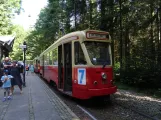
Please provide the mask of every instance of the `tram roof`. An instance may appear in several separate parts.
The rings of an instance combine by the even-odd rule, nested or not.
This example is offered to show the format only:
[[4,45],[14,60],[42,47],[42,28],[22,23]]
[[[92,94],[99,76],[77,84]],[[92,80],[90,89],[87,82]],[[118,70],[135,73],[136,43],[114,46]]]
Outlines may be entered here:
[[33,59],[33,60],[38,59],[39,59],[39,56],[38,56]]
[[84,31],[77,31],[75,32],[74,32],[67,34],[60,38],[56,41],[44,51],[39,55],[41,56],[45,53],[52,48],[53,48],[54,45],[61,43],[61,41],[65,40],[65,38],[66,38],[77,35],[78,36],[79,36],[83,33],[80,33]]
[[[57,46],[55,45],[60,44],[67,41],[64,41],[68,38],[72,37],[77,36],[80,38],[82,37],[82,34],[84,39],[86,35],[86,32],[90,31],[91,32],[100,32],[108,34],[110,33],[108,32],[97,30],[84,30],[82,31],[78,31],[69,33],[63,36],[56,41],[44,51],[39,55],[41,56],[48,51],[54,47],[52,46]],[[72,39],[67,42],[72,41],[74,41]]]

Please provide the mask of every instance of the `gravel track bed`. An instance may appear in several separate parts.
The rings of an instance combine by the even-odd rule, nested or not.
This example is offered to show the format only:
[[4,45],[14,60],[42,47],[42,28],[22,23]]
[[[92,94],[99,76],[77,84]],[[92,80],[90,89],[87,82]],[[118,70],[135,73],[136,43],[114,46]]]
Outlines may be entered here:
[[118,92],[116,92],[113,96],[112,94],[112,98],[114,101],[115,102],[124,106],[127,108],[130,108],[137,111],[145,114],[150,116],[154,118],[156,118],[156,120],[161,120],[161,99],[158,99],[146,96],[144,94],[138,93],[132,91],[122,90],[118,90]]
[[63,94],[57,90],[52,86],[49,87],[57,94],[57,95],[80,119],[81,120],[92,120],[89,116],[80,109],[77,105],[79,105],[85,109],[94,116],[98,120],[152,120],[148,118],[141,115],[134,111],[136,111],[140,112],[157,119],[154,120],[161,120],[161,101],[160,99],[156,99],[145,96],[143,94],[139,94],[131,91],[119,90],[113,95],[111,95],[111,102],[103,102],[95,99],[85,100],[82,101],[82,100],[75,99]]

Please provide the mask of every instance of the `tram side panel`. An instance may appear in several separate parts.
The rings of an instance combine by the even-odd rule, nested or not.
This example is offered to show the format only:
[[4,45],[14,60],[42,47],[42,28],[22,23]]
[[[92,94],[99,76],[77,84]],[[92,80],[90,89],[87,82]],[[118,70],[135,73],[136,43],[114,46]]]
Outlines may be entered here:
[[43,66],[41,64],[40,67],[40,72],[39,73],[42,77],[42,73],[43,69],[42,71]]
[[37,63],[35,64],[34,62],[34,71],[35,73],[39,73]]
[[44,74],[44,56],[41,56],[40,59],[40,74],[43,78]]
[[49,71],[47,72],[46,73],[48,77],[47,79],[49,83],[50,82],[53,81],[57,86],[58,84],[58,66],[49,66]]
[[40,64],[39,63],[35,63],[34,66],[34,72],[36,73],[40,73]]
[[88,87],[87,87],[89,83],[88,82],[88,78],[86,78],[86,68],[80,67],[81,68],[74,67],[73,70],[73,91],[72,89],[73,93],[73,96],[77,98],[83,99],[87,99],[89,98],[88,93]]
[[44,75],[45,81],[46,79],[49,83],[50,82],[50,78],[49,80],[50,76],[50,66],[45,65],[47,66],[43,67],[45,68],[44,71]]
[[38,64],[37,71],[38,75],[40,72],[40,64]]

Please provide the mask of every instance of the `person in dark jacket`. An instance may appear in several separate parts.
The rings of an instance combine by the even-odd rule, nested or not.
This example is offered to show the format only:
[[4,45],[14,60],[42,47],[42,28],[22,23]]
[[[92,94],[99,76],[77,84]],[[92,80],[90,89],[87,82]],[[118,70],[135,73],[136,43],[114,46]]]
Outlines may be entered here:
[[11,71],[10,72],[13,77],[12,81],[11,82],[11,94],[13,94],[15,84],[16,85],[18,85],[20,89],[20,93],[22,94],[22,80],[20,74],[21,65],[20,67],[17,63],[17,61],[13,61],[12,64]]
[[[3,71],[4,73],[3,68],[3,62],[1,62],[0,65],[0,79],[3,75]],[[2,85],[2,81],[0,81],[0,88]]]

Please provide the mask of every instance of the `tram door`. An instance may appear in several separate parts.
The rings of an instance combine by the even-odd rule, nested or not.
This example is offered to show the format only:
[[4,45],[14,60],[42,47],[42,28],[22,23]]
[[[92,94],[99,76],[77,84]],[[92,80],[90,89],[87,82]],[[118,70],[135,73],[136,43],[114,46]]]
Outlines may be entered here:
[[62,52],[62,46],[61,44],[58,48],[58,87],[59,89],[63,89],[63,65]]
[[71,43],[68,43],[64,44],[64,91],[69,92],[69,94],[72,90],[72,55],[71,51],[72,47],[71,48],[72,44]]

